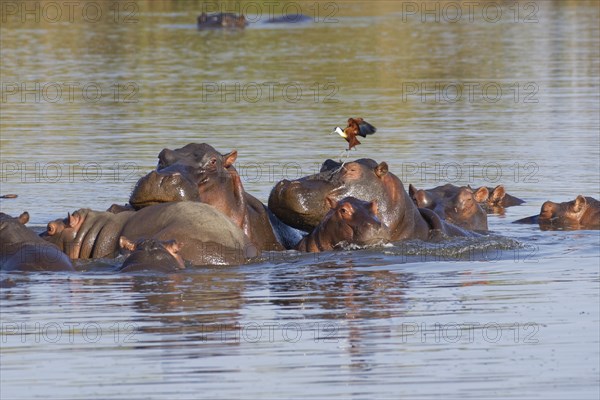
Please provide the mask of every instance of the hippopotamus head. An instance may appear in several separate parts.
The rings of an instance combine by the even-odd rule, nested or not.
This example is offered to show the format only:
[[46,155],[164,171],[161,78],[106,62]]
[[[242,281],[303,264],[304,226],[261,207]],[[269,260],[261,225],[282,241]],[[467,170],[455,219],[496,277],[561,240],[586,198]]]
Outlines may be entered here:
[[542,205],[538,220],[539,225],[543,228],[550,229],[600,229],[600,202],[594,198],[578,195],[576,199],[568,202],[556,203],[551,201],[547,201]]
[[585,197],[579,194],[575,200],[567,202],[557,203],[550,201],[544,202],[542,206],[539,214],[517,220],[513,223],[534,224],[538,224],[542,230],[557,230],[600,229],[600,202],[592,197]]
[[23,225],[24,225],[29,222],[30,216],[28,212],[24,211],[23,213],[18,216],[20,217],[13,217],[9,215],[2,212],[0,212],[0,226],[4,227],[9,224],[13,221],[17,222]]
[[507,193],[503,185],[497,185],[495,188],[485,186],[475,189],[468,186],[473,192],[478,194],[478,201],[484,210],[488,213],[504,214],[504,208],[523,204],[525,201]]
[[0,212],[0,269],[10,271],[73,271],[73,267],[70,260],[55,246],[43,240],[34,232],[24,225],[29,221],[29,214],[25,212],[18,217],[14,217]]
[[29,220],[29,214],[26,210],[18,217],[13,217],[7,214],[0,212],[0,236],[2,239],[2,252],[8,244],[26,242],[30,237],[30,233],[31,231],[24,226]]
[[40,234],[42,238],[57,246],[62,251],[68,255],[72,259],[78,259],[79,250],[74,248],[75,239],[79,230],[85,219],[87,209],[75,211],[73,214],[69,213],[68,214],[67,218],[54,220],[48,223],[46,230]]
[[488,189],[483,187],[474,192],[471,188],[464,186],[460,187],[450,184],[443,185],[429,190],[418,189],[411,184],[409,187],[409,194],[415,203],[419,208],[426,208],[434,211],[442,218],[460,227],[472,230],[486,231],[488,229],[487,220],[487,214],[479,204],[487,199],[489,195]]
[[232,166],[237,157],[237,150],[224,155],[220,153],[211,146],[207,144],[190,143],[182,148],[173,150],[164,148],[158,156],[159,161],[156,170],[141,178],[137,183],[130,197],[130,203],[134,208],[139,209],[149,205],[166,202],[179,201],[198,201],[210,203],[209,198],[214,197],[215,188],[219,188],[231,179],[231,172],[235,171]]
[[115,214],[108,212],[100,212],[87,209],[79,209],[63,219],[57,219],[48,223],[45,231],[39,236],[55,245],[72,259],[112,257],[116,256],[118,235],[124,224],[135,211],[125,211]]
[[401,218],[405,204],[411,202],[402,194],[406,193],[400,180],[394,175],[388,171],[388,165],[384,162],[378,163],[371,159],[360,159],[342,164],[329,159],[324,162],[319,173],[291,181],[287,180],[280,181],[273,189],[270,195],[268,205],[272,212],[285,223],[296,228],[309,231],[316,227],[331,208],[325,198],[329,197],[336,201],[350,196],[366,201],[376,199],[380,216],[383,223],[393,230]]
[[297,249],[305,251],[314,252],[329,250],[348,245],[366,246],[389,241],[391,237],[390,229],[378,219],[378,208],[376,200],[369,202],[360,200],[353,197],[347,197],[337,202],[334,198],[327,196],[326,201],[330,208],[320,224],[306,237],[299,243]]
[[163,241],[155,239],[141,239],[135,242],[128,239],[124,236],[120,236],[119,243],[120,248],[131,252],[118,271],[123,272],[152,271],[161,272],[176,272],[185,268],[185,264],[183,259],[179,253],[181,246],[176,240]]
[[203,13],[197,17],[197,25],[198,29],[231,28],[244,28],[247,24],[247,22],[244,15],[239,15],[232,13],[221,13],[209,14]]

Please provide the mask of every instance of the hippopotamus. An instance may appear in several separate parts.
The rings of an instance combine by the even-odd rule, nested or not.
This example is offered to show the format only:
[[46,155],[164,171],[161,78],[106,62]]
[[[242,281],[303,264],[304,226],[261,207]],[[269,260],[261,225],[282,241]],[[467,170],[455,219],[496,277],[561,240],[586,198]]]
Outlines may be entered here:
[[239,15],[232,13],[221,13],[209,14],[203,13],[197,17],[197,28],[200,30],[204,29],[233,28],[238,28],[236,29],[244,28],[248,24],[244,16],[245,15]]
[[34,232],[25,226],[29,219],[29,214],[25,212],[18,217],[14,218],[4,213],[0,213],[0,269],[3,271],[75,271],[69,258],[54,245],[43,240]]
[[257,199],[245,191],[240,176],[233,165],[237,158],[237,150],[222,154],[207,144],[190,143],[182,148],[173,150],[164,148],[158,156],[159,160],[156,170],[141,178],[133,190],[129,202],[136,209],[161,202],[186,200],[202,202],[213,206],[229,218],[236,225],[241,228],[259,250],[281,250],[295,246],[302,238],[301,233],[287,226],[280,221]]
[[173,272],[177,272],[185,269],[185,261],[179,253],[182,247],[180,243],[175,240],[170,240],[166,241],[154,239],[140,239],[134,242],[122,235],[119,239],[119,244],[120,248],[130,252],[128,256],[119,269],[119,272],[135,272],[148,271],[169,273]]
[[330,197],[337,201],[350,196],[365,201],[377,200],[379,218],[391,231],[391,240],[414,239],[429,239],[433,230],[438,231],[450,236],[459,236],[472,235],[468,231],[446,222],[430,210],[417,208],[406,191],[400,179],[388,170],[388,165],[384,162],[379,163],[371,159],[360,159],[343,164],[328,159],[322,164],[320,172],[315,174],[291,181],[283,180],[276,184],[269,197],[269,209],[285,223],[293,227],[307,231],[312,231],[331,209],[326,199]]
[[361,246],[371,245],[389,241],[391,237],[388,227],[383,224],[378,217],[377,201],[367,202],[351,197],[347,197],[337,202],[329,196],[325,200],[331,208],[318,226],[300,242],[297,246],[297,250],[309,252],[318,252],[331,250],[353,244]]
[[258,253],[245,234],[226,217],[212,206],[196,202],[176,202],[160,204],[148,207],[136,212],[132,211],[125,211],[117,214],[86,209],[77,210],[64,219],[59,219],[48,223],[46,231],[41,234],[43,238],[55,244],[72,259],[87,258],[112,258],[118,255],[120,235],[134,241],[141,239],[176,240],[182,247],[180,253],[183,259],[195,265],[222,265],[243,264],[248,258],[255,257]]
[[493,213],[502,214],[505,208],[523,204],[525,201],[507,193],[503,185],[497,185],[495,188],[483,186],[475,189],[468,186],[466,186],[474,192],[472,193],[479,193],[479,204],[488,214]]
[[524,218],[513,223],[537,223],[542,230],[593,230],[600,229],[600,201],[590,197],[585,197],[579,194],[574,200],[566,202],[558,203],[547,201],[541,207],[540,214]]
[[488,231],[487,215],[479,203],[485,201],[489,196],[489,190],[485,187],[479,188],[476,192],[465,186],[460,187],[450,184],[443,185],[429,190],[418,189],[410,183],[409,188],[409,195],[418,207],[423,208],[427,208],[435,212],[443,219],[456,225],[469,230]]

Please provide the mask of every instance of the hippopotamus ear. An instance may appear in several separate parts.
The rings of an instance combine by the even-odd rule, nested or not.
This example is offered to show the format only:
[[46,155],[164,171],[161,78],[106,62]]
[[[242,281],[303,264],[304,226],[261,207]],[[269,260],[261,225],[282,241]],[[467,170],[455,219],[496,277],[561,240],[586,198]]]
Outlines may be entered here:
[[176,161],[176,152],[167,148],[165,148],[159,153],[158,158],[159,160],[157,169],[160,169],[170,165]]
[[75,227],[80,222],[81,216],[76,212],[72,214],[68,213],[67,220],[67,226],[71,228]]
[[382,162],[376,167],[375,168],[375,174],[380,178],[381,178],[387,174],[388,170],[388,166],[386,162]]
[[433,205],[433,201],[425,190],[417,190],[414,194],[413,200],[417,206],[423,208],[427,208]]
[[413,184],[409,184],[409,196],[413,199],[414,199],[417,192],[417,189]]
[[18,217],[18,221],[22,224],[25,225],[28,221],[29,223],[30,216],[28,212],[26,211],[25,211]]
[[[474,195],[476,202],[481,203],[487,201],[490,196],[489,190],[485,186],[481,186],[474,194]],[[495,188],[493,193],[495,193]],[[500,196],[500,200],[503,196],[503,194],[501,198]],[[492,198],[495,200],[493,197]]]
[[57,227],[56,222],[52,221],[47,224],[47,228],[46,230],[48,235],[51,236],[55,235],[57,232]]
[[492,201],[497,202],[501,201],[505,196],[506,194],[505,187],[504,189],[503,185],[497,185],[493,190],[490,195]]
[[337,206],[337,202],[334,198],[330,196],[326,196],[325,198],[326,202],[329,206],[331,209],[335,209]]
[[576,199],[573,207],[573,211],[575,212],[579,212],[584,209],[587,203],[587,201],[583,195],[578,195]]
[[225,168],[231,167],[229,166],[233,165],[237,158],[237,150],[233,150],[230,153],[223,155],[224,162],[223,165]]
[[119,241],[119,245],[121,249],[128,250],[132,252],[135,250],[136,246],[136,244],[124,236],[120,236]]

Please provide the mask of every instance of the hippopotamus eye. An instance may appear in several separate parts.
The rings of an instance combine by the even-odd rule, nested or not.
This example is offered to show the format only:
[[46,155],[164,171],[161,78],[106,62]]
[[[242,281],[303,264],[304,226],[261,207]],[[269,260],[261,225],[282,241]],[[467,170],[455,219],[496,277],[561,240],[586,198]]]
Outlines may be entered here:
[[211,165],[215,165],[217,163],[217,159],[216,158],[212,158],[210,161],[210,162]]

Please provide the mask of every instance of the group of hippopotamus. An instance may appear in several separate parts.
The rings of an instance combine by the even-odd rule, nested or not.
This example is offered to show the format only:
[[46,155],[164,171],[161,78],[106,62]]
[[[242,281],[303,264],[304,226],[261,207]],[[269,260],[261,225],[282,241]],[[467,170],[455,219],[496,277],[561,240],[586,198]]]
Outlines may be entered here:
[[[174,272],[192,265],[233,265],[245,263],[265,251],[296,250],[306,252],[321,252],[349,246],[366,246],[411,239],[429,240],[449,236],[480,236],[488,230],[487,213],[497,213],[524,202],[506,193],[503,186],[474,188],[449,184],[428,190],[418,189],[410,184],[408,192],[399,178],[389,171],[386,163],[364,158],[344,163],[326,159],[318,173],[293,180],[281,180],[271,191],[267,206],[245,191],[240,176],[234,166],[238,151],[222,154],[209,145],[192,143],[176,150],[162,149],[157,167],[138,181],[126,206],[112,205],[107,211],[77,210],[62,219],[51,221],[39,236],[24,225],[29,219],[27,212],[16,218],[0,213],[1,269],[10,271],[51,270],[73,270],[72,260],[117,257],[121,252],[129,255],[117,270],[129,272],[145,270]],[[563,203],[544,202],[540,214],[516,222],[538,223],[542,229],[600,229],[600,202],[590,197],[577,196],[575,200]]]

